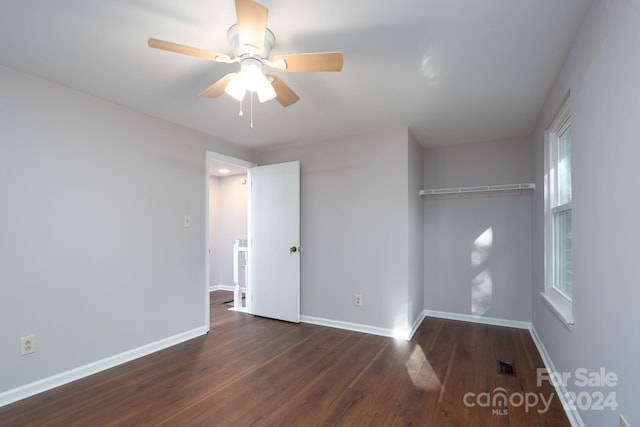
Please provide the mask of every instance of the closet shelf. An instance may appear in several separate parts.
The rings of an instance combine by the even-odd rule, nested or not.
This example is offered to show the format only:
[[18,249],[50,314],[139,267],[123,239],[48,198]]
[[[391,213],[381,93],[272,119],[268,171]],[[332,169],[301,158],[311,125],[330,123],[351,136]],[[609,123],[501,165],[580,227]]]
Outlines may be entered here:
[[535,183],[523,183],[519,184],[509,184],[485,186],[465,187],[453,188],[431,189],[420,190],[419,195],[422,196],[428,196],[447,195],[456,194],[479,193],[483,193],[507,191],[531,191],[535,189]]

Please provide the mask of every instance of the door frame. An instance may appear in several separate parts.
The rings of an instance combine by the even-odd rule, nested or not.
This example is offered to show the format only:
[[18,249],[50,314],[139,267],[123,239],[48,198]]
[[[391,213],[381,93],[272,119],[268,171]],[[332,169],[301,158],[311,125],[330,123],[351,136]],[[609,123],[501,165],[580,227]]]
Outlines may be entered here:
[[[247,168],[248,182],[250,182],[250,169],[258,164],[246,160],[226,155],[217,152],[206,150],[205,174],[206,188],[205,199],[205,243],[204,247],[205,259],[205,273],[204,300],[205,324],[207,331],[210,331],[210,262],[210,176],[209,172],[211,160],[214,160],[245,168]],[[251,201],[251,193],[249,190],[247,196],[248,222],[247,226],[250,231],[251,219],[250,215]]]

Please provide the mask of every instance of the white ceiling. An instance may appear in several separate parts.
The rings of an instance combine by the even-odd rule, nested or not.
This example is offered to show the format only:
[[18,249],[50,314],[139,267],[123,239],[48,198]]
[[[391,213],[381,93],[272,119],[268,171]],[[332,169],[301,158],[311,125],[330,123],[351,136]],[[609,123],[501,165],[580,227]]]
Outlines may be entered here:
[[[220,177],[231,176],[243,174],[247,174],[247,168],[239,166],[222,161],[214,159],[210,159],[208,163],[209,167],[209,175]],[[225,169],[230,172],[220,172],[220,169]]]
[[149,48],[146,39],[152,37],[232,55],[225,33],[236,20],[233,0],[5,0],[0,7],[0,63],[130,108],[248,147],[309,142],[366,132],[388,126],[407,126],[425,147],[529,135],[544,100],[592,0],[322,0],[262,0],[269,9],[269,26],[277,38],[271,55],[341,50],[344,56],[344,70],[340,73],[283,73],[279,75],[302,99],[286,109],[275,101],[254,105],[254,129],[249,128],[248,97],[245,101],[245,116],[238,117],[239,103],[226,94],[216,99],[199,98],[199,93],[227,73],[236,71],[239,65],[218,63]]

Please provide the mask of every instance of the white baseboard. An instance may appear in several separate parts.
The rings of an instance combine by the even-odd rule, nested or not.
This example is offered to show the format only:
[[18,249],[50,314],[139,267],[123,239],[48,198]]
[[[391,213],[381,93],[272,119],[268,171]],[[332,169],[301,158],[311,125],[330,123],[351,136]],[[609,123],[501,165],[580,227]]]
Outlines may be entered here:
[[423,311],[414,322],[410,330],[408,331],[407,340],[411,340],[422,323],[426,316],[425,315],[425,311]]
[[484,324],[496,326],[500,326],[530,330],[532,325],[531,322],[518,321],[471,315],[455,313],[435,311],[431,310],[425,310],[423,314],[427,317],[432,317],[453,320]]
[[4,392],[0,393],[0,407],[71,382],[147,355],[205,334],[209,331],[205,326],[175,335],[113,356],[36,381]]
[[358,332],[394,338],[398,338],[408,340],[409,339],[409,331],[395,331],[390,329],[361,324],[328,319],[302,315],[301,318],[301,322],[323,326],[336,328]]
[[[573,427],[586,427],[579,414],[576,410],[569,410],[570,406],[567,401],[566,397],[567,395],[567,391],[564,385],[560,380],[555,386],[556,392],[565,410],[565,412],[572,426]],[[532,324],[530,328],[530,333],[533,340],[549,373],[557,372],[551,359],[543,343]]]
[[209,287],[209,291],[211,292],[220,290],[225,291],[233,291],[235,290],[235,286],[221,285],[213,285]]

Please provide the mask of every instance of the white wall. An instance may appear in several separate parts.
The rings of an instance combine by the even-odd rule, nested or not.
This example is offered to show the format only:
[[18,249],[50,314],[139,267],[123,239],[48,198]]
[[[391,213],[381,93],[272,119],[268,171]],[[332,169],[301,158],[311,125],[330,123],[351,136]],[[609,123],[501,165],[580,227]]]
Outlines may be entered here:
[[[0,204],[0,342],[0,393],[167,338],[205,327],[205,251],[206,149],[246,158],[246,151],[191,131],[0,66]],[[35,334],[37,352],[23,357],[19,356],[19,337]],[[192,228],[183,228],[183,214],[191,214]]]
[[[425,308],[429,310],[507,320],[531,322],[531,197],[529,193],[497,193],[457,196],[441,196],[424,198],[424,242]],[[442,188],[521,183],[530,182],[530,142],[528,137],[426,149],[424,155],[424,188]]]
[[[544,134],[567,92],[571,91],[573,170],[573,230],[574,330],[570,332],[541,300],[540,293],[544,288],[543,205],[542,192],[536,192],[533,205],[533,299],[536,318],[535,327],[558,371],[573,373],[580,367],[596,372],[602,367],[617,374],[620,382],[613,390],[620,406],[617,411],[582,411],[580,415],[586,426],[618,425],[618,413],[622,411],[631,425],[640,425],[640,408],[638,404],[640,338],[640,288],[638,278],[638,216],[640,201],[635,187],[639,180],[638,165],[640,149],[640,6],[638,0],[613,0],[605,2],[595,1],[544,107],[533,136],[533,171],[537,185],[543,185],[543,156]],[[598,390],[579,388],[570,380],[568,390],[576,392]]]
[[[234,286],[233,277],[233,245],[237,238],[247,238],[247,226],[248,198],[246,181],[247,175],[241,174],[232,176],[222,177],[211,176],[210,193],[211,191],[210,205],[214,208],[210,211],[212,239],[211,243],[212,251],[210,259],[211,269],[210,286]],[[244,270],[239,273],[240,286],[244,286]],[[240,181],[245,180],[245,185]]]
[[[296,160],[301,160],[301,242],[303,249],[301,261],[301,315],[367,325],[392,330],[406,330],[408,323],[408,238],[409,224],[407,183],[408,179],[408,132],[406,128],[395,128],[384,131],[307,145],[276,148],[261,153],[256,158],[261,165]],[[355,293],[363,294],[363,304],[360,308],[352,305]]]

